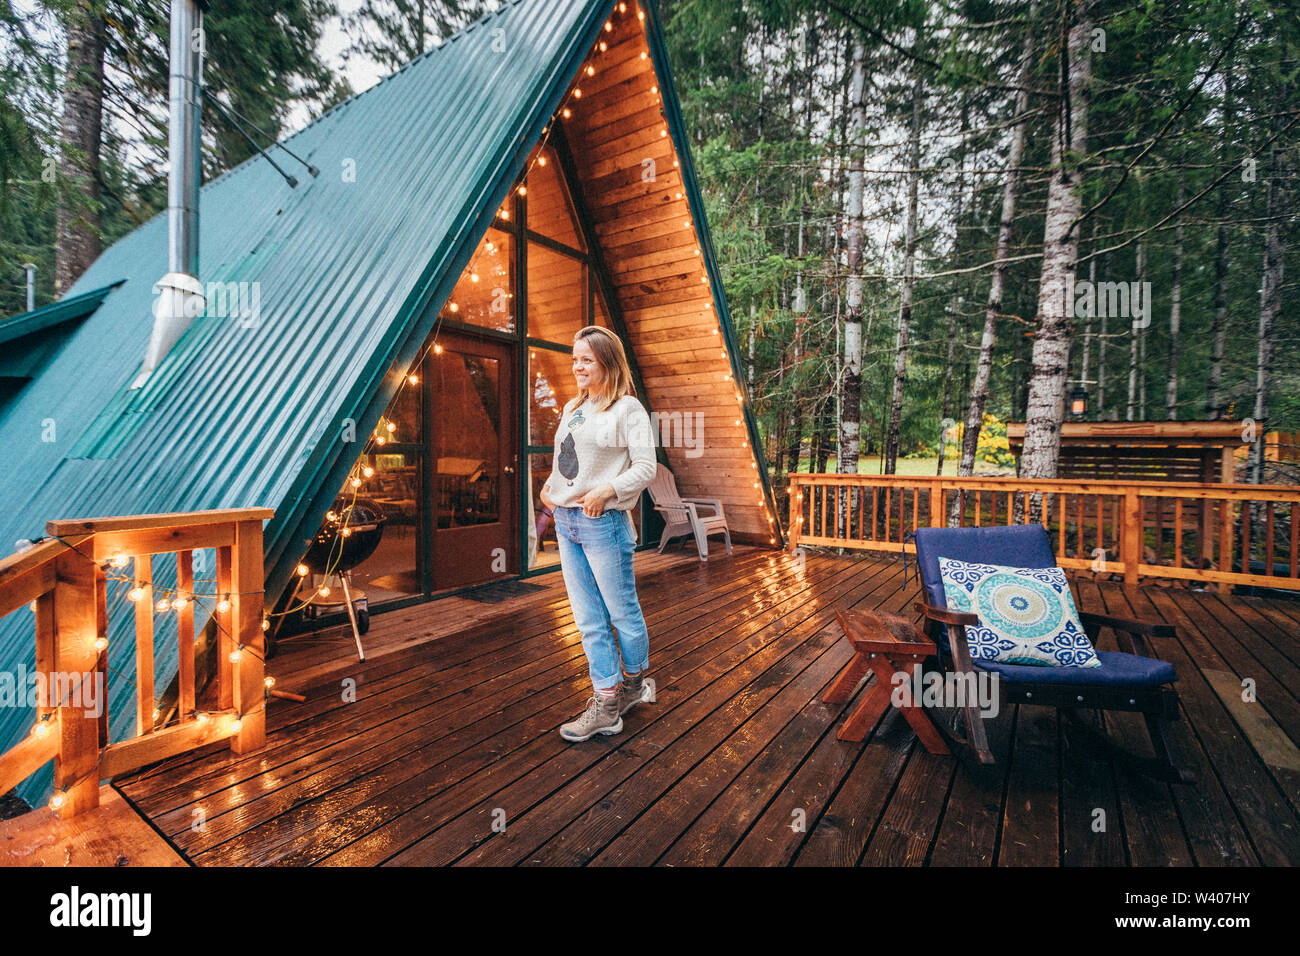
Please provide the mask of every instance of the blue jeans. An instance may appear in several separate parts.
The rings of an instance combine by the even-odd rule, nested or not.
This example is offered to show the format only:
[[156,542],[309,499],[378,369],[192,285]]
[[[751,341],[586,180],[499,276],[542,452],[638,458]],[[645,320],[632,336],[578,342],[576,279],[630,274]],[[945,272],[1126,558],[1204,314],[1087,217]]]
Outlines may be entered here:
[[595,519],[584,514],[580,507],[556,507],[553,512],[562,571],[575,622],[581,634],[593,687],[598,690],[612,688],[620,682],[620,651],[625,672],[635,674],[648,668],[649,637],[637,596],[633,569],[634,529],[628,512],[608,509]]

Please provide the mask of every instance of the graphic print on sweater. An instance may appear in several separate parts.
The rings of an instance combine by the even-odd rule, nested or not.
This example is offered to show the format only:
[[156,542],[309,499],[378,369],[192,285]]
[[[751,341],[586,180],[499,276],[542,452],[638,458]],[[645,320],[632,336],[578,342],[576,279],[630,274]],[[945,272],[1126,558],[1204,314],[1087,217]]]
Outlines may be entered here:
[[558,467],[561,475],[568,480],[571,487],[579,472],[579,462],[572,433],[574,429],[581,427],[585,420],[581,407],[578,407],[568,422],[569,433],[565,436],[560,447]]

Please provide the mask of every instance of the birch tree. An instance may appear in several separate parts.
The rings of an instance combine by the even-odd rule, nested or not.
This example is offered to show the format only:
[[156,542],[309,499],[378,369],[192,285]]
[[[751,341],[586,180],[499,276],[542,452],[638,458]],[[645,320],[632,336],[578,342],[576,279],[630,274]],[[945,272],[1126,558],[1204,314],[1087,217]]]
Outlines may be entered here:
[[1052,142],[1052,169],[1047,202],[1037,316],[1020,474],[1027,478],[1051,478],[1056,476],[1064,407],[1065,380],[1068,369],[1072,303],[1067,301],[1066,291],[1076,270],[1083,174],[1079,164],[1087,145],[1088,96],[1091,83],[1092,17],[1089,0],[1074,0],[1066,9],[1074,22],[1068,27],[1068,42],[1063,44],[1056,126]]

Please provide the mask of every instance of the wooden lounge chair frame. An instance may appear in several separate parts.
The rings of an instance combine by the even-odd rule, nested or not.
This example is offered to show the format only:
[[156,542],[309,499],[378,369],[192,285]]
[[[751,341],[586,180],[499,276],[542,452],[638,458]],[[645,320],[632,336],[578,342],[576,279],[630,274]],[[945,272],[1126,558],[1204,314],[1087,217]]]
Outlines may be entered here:
[[[1171,686],[1127,687],[1111,684],[1056,683],[1001,679],[997,680],[1000,706],[1025,703],[1056,708],[1076,727],[1089,733],[1095,741],[1141,772],[1170,782],[1191,783],[1196,778],[1183,762],[1173,727],[1179,716],[1179,696]],[[964,675],[978,674],[971,657],[965,628],[980,623],[977,615],[935,607],[921,600],[912,605],[924,618],[926,633],[940,649],[940,665]],[[1114,632],[1119,650],[1126,654],[1158,659],[1151,649],[1150,637],[1176,637],[1176,627],[1081,611],[1078,616],[1090,641],[1096,646],[1103,627]],[[1154,758],[1141,758],[1120,747],[1091,723],[1081,719],[1080,710],[1135,712],[1143,715],[1155,754]],[[980,764],[991,765],[995,762],[976,702],[967,700],[960,709],[964,715],[966,739],[953,736],[944,726],[944,720],[937,723],[951,743],[971,751]],[[940,632],[945,627],[948,639],[946,648]]]

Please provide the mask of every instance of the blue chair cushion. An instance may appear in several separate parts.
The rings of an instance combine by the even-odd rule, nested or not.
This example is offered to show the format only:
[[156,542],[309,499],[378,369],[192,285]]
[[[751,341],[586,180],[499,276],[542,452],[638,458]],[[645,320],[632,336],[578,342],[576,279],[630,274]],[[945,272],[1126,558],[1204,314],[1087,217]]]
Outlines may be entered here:
[[1168,662],[1120,652],[1096,651],[1101,667],[1049,667],[1006,664],[989,661],[973,661],[974,666],[979,669],[999,674],[1001,679],[1009,683],[1026,683],[1127,688],[1151,688],[1178,680],[1173,665]]

